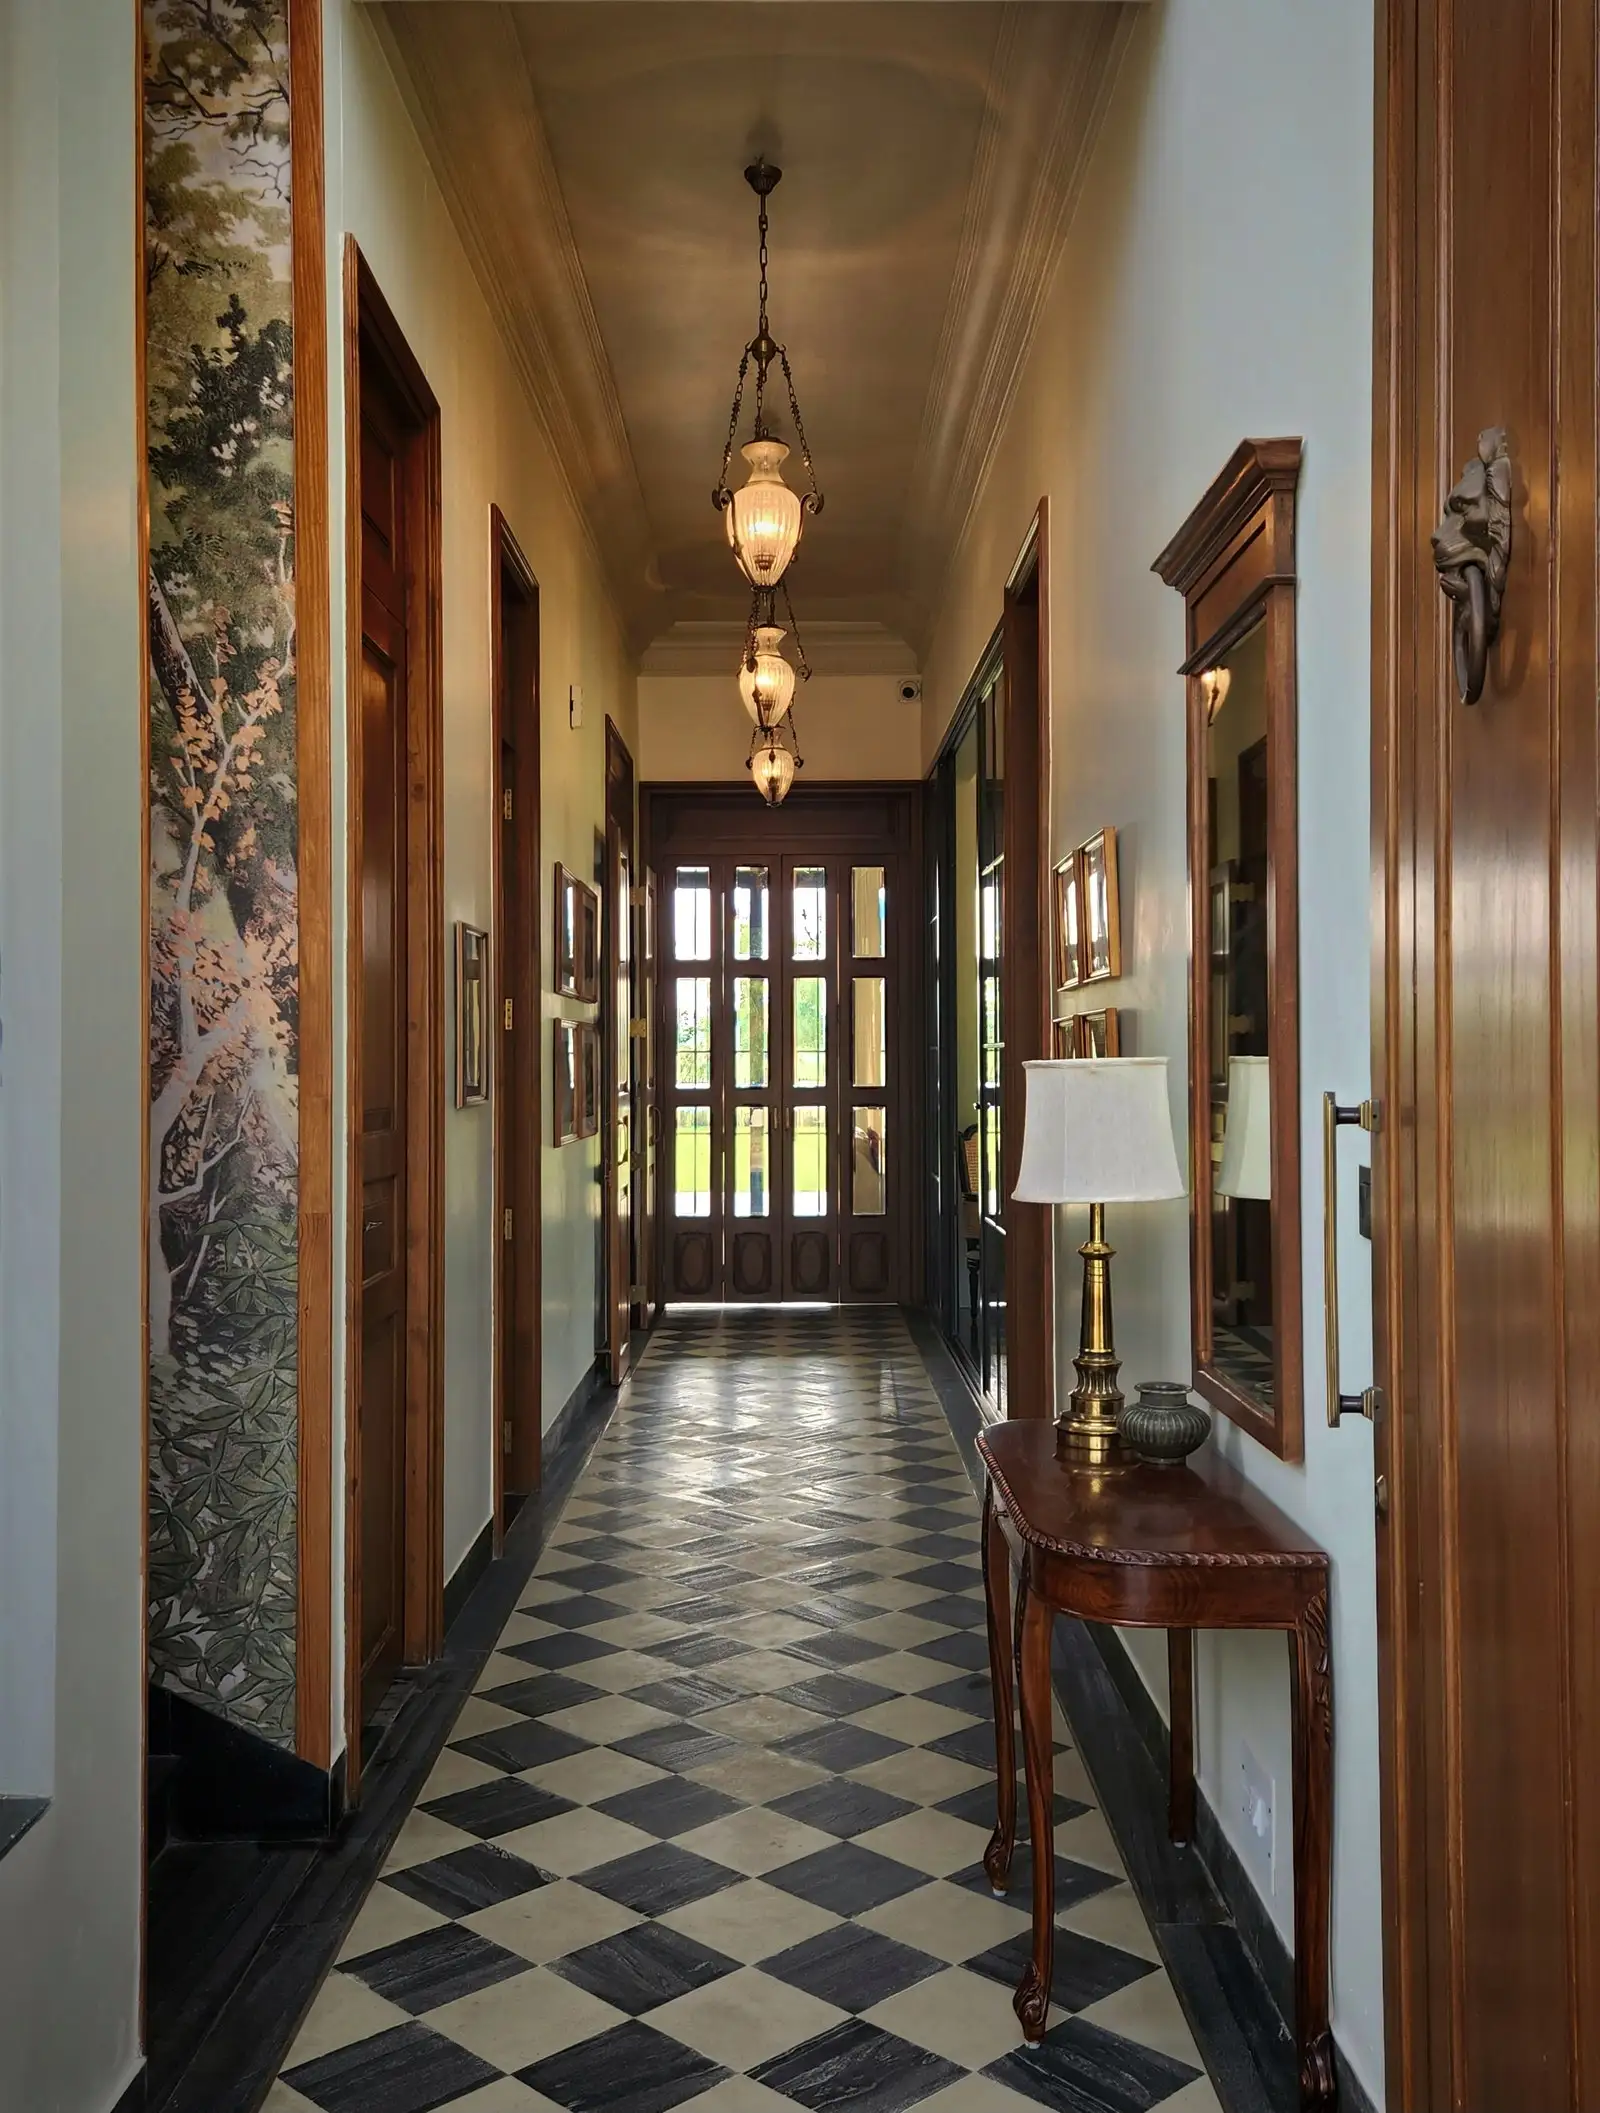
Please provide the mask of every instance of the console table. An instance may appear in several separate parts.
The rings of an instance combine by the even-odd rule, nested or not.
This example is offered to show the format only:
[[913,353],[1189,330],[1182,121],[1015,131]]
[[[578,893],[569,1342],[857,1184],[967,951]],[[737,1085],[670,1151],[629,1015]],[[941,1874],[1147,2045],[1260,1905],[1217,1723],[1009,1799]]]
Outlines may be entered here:
[[[1006,1889],[1016,1840],[1013,1659],[1018,1670],[1027,1792],[1033,1848],[1033,1958],[1013,2001],[1026,2040],[1037,2043],[1044,2031],[1053,1967],[1054,1905],[1051,1631],[1056,1610],[1094,1621],[1168,1629],[1171,1692],[1169,1830],[1175,1843],[1192,1839],[1195,1806],[1192,1631],[1197,1628],[1279,1628],[1288,1631],[1292,1678],[1296,2032],[1302,2113],[1326,2113],[1335,2103],[1328,1988],[1331,1839],[1332,1679],[1328,1639],[1328,1556],[1220,1460],[1210,1456],[1181,1467],[1079,1465],[1056,1454],[1054,1425],[1031,1420],[992,1425],[977,1438],[986,1473],[982,1547],[997,1747],[998,1820],[984,1863],[995,1892]],[[1019,1594],[1013,1631],[1010,1591],[1011,1555],[1017,1556]]]

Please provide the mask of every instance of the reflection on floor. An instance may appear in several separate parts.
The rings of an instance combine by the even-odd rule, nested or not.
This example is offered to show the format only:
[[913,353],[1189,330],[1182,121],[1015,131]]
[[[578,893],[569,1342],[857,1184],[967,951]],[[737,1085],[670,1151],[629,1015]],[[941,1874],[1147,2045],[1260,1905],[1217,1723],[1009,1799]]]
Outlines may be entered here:
[[1218,2104],[1078,1760],[1058,1724],[1056,2007],[1042,2048],[1024,2049],[1010,2005],[1027,1932],[1028,1853],[1019,1849],[1010,1898],[993,1900],[979,1862],[993,1819],[993,1753],[974,1495],[936,1398],[897,1312],[673,1314],[658,1331],[267,2100],[267,2113],[421,2113],[446,2105],[458,2113],[662,2113],[694,2098],[707,2113],[892,2112],[919,2102],[945,2113],[1020,2113],[1025,2100],[1070,2113],[1217,2113]]

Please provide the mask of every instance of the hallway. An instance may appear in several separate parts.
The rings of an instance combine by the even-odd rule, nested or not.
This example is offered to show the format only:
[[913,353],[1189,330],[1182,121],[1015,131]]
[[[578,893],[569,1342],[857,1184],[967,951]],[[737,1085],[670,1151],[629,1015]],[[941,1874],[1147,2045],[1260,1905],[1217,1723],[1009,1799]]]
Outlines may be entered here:
[[267,2113],[513,2112],[541,2107],[657,2113],[696,2098],[718,2113],[795,2105],[889,2113],[922,2101],[958,2113],[1001,2113],[1028,2100],[1069,2113],[1215,2113],[1218,2104],[1065,1728],[1057,1722],[1057,2004],[1041,2051],[1023,2049],[1011,2006],[1027,1924],[1027,1851],[1004,1903],[992,1899],[979,1860],[993,1820],[992,1738],[975,1495],[905,1322],[895,1309],[671,1312],[627,1388],[267,2100]]

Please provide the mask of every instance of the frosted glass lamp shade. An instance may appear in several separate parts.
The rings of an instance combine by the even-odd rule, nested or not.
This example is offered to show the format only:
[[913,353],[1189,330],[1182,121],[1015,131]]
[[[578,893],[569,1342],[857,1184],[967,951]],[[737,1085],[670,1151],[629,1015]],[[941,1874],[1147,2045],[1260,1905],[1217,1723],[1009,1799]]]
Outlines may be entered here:
[[760,438],[747,444],[740,450],[751,469],[748,482],[734,493],[725,515],[728,538],[740,568],[753,587],[771,588],[780,580],[797,548],[803,523],[802,500],[783,482],[782,465],[790,451],[784,443]]
[[1230,1057],[1223,1155],[1215,1186],[1219,1194],[1241,1198],[1271,1199],[1271,1139],[1269,1059],[1265,1056]]
[[749,764],[756,787],[769,807],[781,804],[793,782],[796,764],[793,752],[774,737],[757,749]]
[[776,726],[790,706],[795,690],[796,672],[777,650],[785,632],[779,627],[761,626],[755,632],[755,668],[741,662],[739,673],[739,689],[747,710],[757,726],[767,730]]
[[1021,1164],[1013,1197],[1022,1202],[1095,1204],[1165,1200],[1186,1194],[1174,1143],[1165,1058],[1108,1058],[1025,1061],[1025,1114]]

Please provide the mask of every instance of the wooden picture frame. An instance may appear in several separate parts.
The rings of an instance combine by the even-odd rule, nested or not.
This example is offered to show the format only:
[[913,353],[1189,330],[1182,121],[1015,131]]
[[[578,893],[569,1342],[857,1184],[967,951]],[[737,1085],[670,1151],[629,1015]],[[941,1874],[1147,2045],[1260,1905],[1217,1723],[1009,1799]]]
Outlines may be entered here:
[[578,954],[579,940],[577,891],[582,884],[558,861],[554,867],[554,887],[552,951],[554,989],[558,995],[578,997]]
[[1080,854],[1076,850],[1058,863],[1052,874],[1052,938],[1055,984],[1058,989],[1075,988],[1084,980],[1082,946],[1083,923]]
[[[1153,568],[1184,597],[1188,812],[1188,872],[1190,905],[1189,1066],[1191,1178],[1191,1286],[1195,1390],[1282,1459],[1302,1459],[1304,1402],[1301,1225],[1295,513],[1302,442],[1292,437],[1242,442]],[[1266,1019],[1260,1023],[1271,1065],[1270,1226],[1261,1248],[1270,1269],[1270,1349],[1260,1357],[1271,1382],[1264,1385],[1234,1358],[1218,1356],[1218,1336],[1238,1287],[1226,1255],[1219,1255],[1217,1095],[1226,1091],[1227,1067],[1212,1045],[1220,1023],[1231,1029],[1233,1008],[1219,1003],[1218,970],[1239,957],[1238,888],[1223,905],[1217,897],[1218,852],[1212,755],[1218,670],[1259,632],[1262,643],[1265,705],[1264,832],[1267,881],[1247,899],[1258,904]]]
[[1052,1056],[1057,1059],[1073,1059],[1080,1055],[1080,1020],[1076,1017],[1056,1017],[1052,1023]]
[[1121,1055],[1120,1014],[1116,1008],[1108,1008],[1097,1012],[1079,1015],[1076,1023],[1078,1030],[1078,1055],[1087,1058],[1117,1057]]
[[582,1021],[575,1025],[575,1070],[576,1111],[575,1134],[580,1139],[592,1138],[599,1133],[602,1092],[602,1040],[597,1024],[591,1021]]
[[577,1127],[578,1099],[577,1023],[562,1018],[552,1022],[552,1140],[556,1147],[575,1140],[580,1134]]
[[455,1061],[455,1104],[458,1109],[487,1104],[489,1099],[488,1042],[490,996],[489,935],[485,930],[459,920],[455,926],[455,996],[454,1019]]
[[575,880],[576,902],[576,928],[575,995],[583,1002],[596,1003],[600,995],[600,962],[601,900],[598,891],[587,883]]
[[1080,945],[1081,979],[1085,984],[1121,977],[1121,944],[1116,837],[1116,829],[1105,826],[1081,845],[1075,854],[1080,905]]

